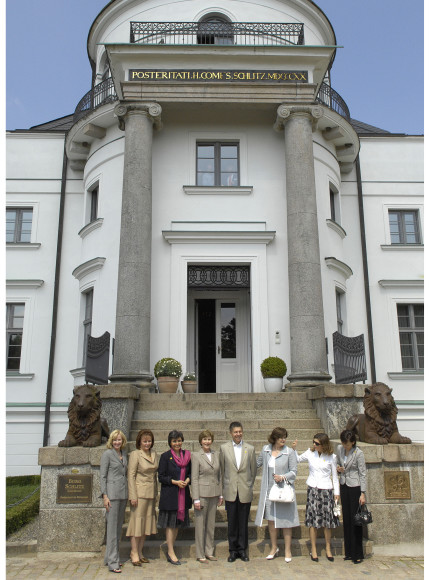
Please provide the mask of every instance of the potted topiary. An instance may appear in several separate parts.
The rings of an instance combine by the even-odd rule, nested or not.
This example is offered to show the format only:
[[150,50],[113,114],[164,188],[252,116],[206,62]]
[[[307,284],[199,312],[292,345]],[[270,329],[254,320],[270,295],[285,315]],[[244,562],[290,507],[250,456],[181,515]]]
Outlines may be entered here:
[[182,388],[184,393],[193,393],[197,392],[197,385],[196,374],[193,372],[186,372],[181,383]]
[[286,363],[278,357],[268,357],[262,361],[260,368],[264,381],[264,385],[266,392],[279,392],[282,390],[283,382],[283,378],[287,371]]
[[172,358],[163,358],[156,363],[154,369],[154,375],[157,379],[158,385],[158,389],[160,393],[175,393],[177,390],[179,379],[182,373],[182,366],[178,361]]

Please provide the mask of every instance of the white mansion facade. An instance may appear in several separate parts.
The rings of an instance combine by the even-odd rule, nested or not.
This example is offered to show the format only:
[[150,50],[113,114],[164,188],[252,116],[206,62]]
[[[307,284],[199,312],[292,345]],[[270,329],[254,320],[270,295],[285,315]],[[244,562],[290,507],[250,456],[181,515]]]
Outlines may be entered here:
[[151,383],[155,362],[164,356],[179,359],[184,370],[197,371],[200,392],[263,392],[260,362],[269,355],[282,357],[288,365],[287,381],[294,386],[336,381],[341,365],[335,366],[333,334],[363,338],[367,383],[382,381],[391,386],[399,409],[399,430],[416,441],[423,441],[423,137],[394,134],[352,119],[346,104],[331,86],[330,73],[336,52],[336,36],[328,19],[312,0],[182,0],[110,0],[92,24],[87,40],[94,85],[70,116],[7,134],[7,225],[6,338],[7,475],[38,473],[37,454],[41,445],[56,445],[67,431],[67,408],[74,386],[85,382],[85,337],[111,334],[109,374],[113,382]]

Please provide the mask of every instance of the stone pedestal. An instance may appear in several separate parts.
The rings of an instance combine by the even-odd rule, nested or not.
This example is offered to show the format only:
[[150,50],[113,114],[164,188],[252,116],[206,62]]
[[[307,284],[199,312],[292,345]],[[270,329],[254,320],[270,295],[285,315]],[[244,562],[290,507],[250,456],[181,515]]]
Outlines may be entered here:
[[[74,448],[47,447],[39,449],[39,464],[42,468],[41,477],[39,533],[38,538],[38,551],[83,552],[100,552],[105,533],[105,512],[100,494],[100,479],[99,472],[101,455],[106,449],[105,445],[95,448],[72,447]],[[90,503],[70,504],[57,502],[57,487],[59,475],[92,475],[92,495]]]
[[128,439],[129,436],[135,401],[139,399],[140,394],[140,390],[136,385],[128,383],[110,384],[100,387],[100,395],[102,402],[102,417],[106,419],[111,433],[114,429],[120,429]]

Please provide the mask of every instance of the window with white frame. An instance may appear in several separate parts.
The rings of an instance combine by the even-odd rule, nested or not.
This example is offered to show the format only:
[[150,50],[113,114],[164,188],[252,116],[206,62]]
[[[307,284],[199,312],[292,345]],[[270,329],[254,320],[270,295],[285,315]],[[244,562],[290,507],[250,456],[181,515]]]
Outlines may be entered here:
[[214,142],[197,142],[196,161],[196,184],[199,186],[238,186],[240,183],[239,166],[239,142],[224,142],[216,141]]
[[401,210],[393,209],[389,211],[389,220],[391,244],[421,244],[421,238],[419,224],[419,214],[418,210]]
[[424,304],[397,304],[397,312],[399,331],[400,345],[402,365],[403,371],[422,371],[424,368]]
[[337,327],[337,331],[341,334],[343,334],[344,320],[343,321],[344,307],[345,293],[338,289],[337,288],[335,293],[336,297],[336,307]]
[[6,371],[19,371],[20,369],[24,317],[25,305],[22,303],[8,303],[6,306]]
[[96,186],[90,191],[89,192],[89,196],[90,200],[89,202],[90,208],[89,222],[92,222],[98,219],[98,196],[99,190],[98,186]]
[[87,365],[86,364],[86,358],[87,352],[88,338],[91,334],[92,326],[93,298],[93,288],[84,293],[84,301],[85,299],[84,307],[84,314],[83,327],[84,331],[83,350],[83,366]]
[[8,207],[6,211],[6,243],[31,243],[31,235],[33,216],[33,208],[20,208]]

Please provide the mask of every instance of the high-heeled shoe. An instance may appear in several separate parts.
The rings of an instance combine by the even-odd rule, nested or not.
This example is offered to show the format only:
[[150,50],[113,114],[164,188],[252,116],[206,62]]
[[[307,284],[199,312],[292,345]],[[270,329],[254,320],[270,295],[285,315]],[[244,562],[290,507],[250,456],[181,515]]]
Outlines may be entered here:
[[139,560],[135,562],[133,561],[131,561],[132,565],[136,567],[141,567],[142,565],[140,560]]
[[274,554],[270,554],[267,556],[266,557],[267,560],[271,560],[275,558],[277,555],[279,551],[279,548],[277,548]]
[[140,559],[140,562],[143,563],[149,563],[149,561],[146,557],[142,556]]
[[311,560],[315,562],[318,562],[319,560],[319,558],[317,557],[314,558],[312,555],[313,554],[310,554]]
[[286,563],[290,563],[292,560],[292,558],[290,557],[285,557],[285,561]]
[[331,556],[326,555],[326,558],[331,562],[335,561],[334,560],[334,558],[335,557]]
[[181,562],[179,560],[173,561],[169,555],[167,553],[167,560],[170,564],[175,565],[181,565]]

